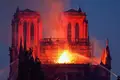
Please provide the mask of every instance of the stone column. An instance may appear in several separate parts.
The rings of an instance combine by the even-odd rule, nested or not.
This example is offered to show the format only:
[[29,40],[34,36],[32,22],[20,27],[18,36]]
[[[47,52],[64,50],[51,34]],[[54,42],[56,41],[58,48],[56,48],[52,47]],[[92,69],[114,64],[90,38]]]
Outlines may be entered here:
[[[22,38],[22,41],[23,42],[23,23],[22,19],[19,23],[18,28],[18,36],[19,34],[18,39],[18,44],[20,48],[20,41]],[[22,43],[22,46],[24,44]]]
[[39,28],[38,32],[39,36],[38,34],[39,37],[39,40],[43,39],[42,38],[42,22],[40,20],[38,23],[38,30]]
[[84,24],[83,26],[84,23],[80,21],[79,22],[79,27],[80,25],[79,29],[80,28],[79,32],[80,30],[79,34],[80,32],[79,37],[79,38],[83,38],[84,34]]
[[36,24],[37,24],[34,20],[33,25],[34,23],[34,43],[33,41],[34,47],[37,43],[37,35],[36,37],[37,33]]
[[89,38],[88,37],[88,25],[86,21],[85,20],[84,25],[85,30],[83,31],[85,31],[84,36],[85,39]]

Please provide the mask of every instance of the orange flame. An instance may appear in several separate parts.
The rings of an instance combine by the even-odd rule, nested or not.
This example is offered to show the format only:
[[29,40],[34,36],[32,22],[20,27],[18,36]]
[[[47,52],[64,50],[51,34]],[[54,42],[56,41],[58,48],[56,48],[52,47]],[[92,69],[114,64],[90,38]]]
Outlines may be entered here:
[[73,59],[72,56],[68,50],[64,50],[57,62],[60,63],[71,63]]
[[63,63],[67,64],[74,63],[75,64],[80,63],[78,64],[83,63],[90,63],[90,59],[89,58],[82,55],[81,54],[73,53],[68,50],[64,50],[62,54],[58,57],[57,63],[61,63],[59,64]]
[[107,53],[106,49],[105,49],[102,55],[102,58],[101,59],[103,64],[106,64]]

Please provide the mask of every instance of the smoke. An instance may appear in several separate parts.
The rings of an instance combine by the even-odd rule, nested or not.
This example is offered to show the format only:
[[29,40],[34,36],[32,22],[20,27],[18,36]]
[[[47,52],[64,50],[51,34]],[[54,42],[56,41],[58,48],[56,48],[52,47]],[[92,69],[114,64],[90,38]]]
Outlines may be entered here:
[[63,29],[62,31],[63,27],[62,29],[60,18],[61,20],[61,15],[69,5],[69,1],[67,0],[41,0],[41,5],[42,3],[41,7],[42,5],[41,9],[42,8],[40,12],[42,21],[43,29],[43,37],[47,37],[48,39],[48,37],[57,38],[62,38],[64,34],[63,33]]
[[91,38],[90,41],[92,45],[92,52],[94,53],[92,53],[95,58],[99,64],[101,61],[101,59],[102,53],[104,49],[104,42],[102,40],[98,40],[95,38]]

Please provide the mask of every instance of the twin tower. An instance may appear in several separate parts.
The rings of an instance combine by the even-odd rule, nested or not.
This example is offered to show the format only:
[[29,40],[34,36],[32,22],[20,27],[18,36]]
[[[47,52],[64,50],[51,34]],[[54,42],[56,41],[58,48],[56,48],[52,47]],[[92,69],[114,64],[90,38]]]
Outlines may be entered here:
[[[20,40],[22,40],[22,46],[24,43],[25,40],[26,42],[27,49],[28,48],[38,46],[41,40],[43,40],[42,33],[42,22],[40,16],[40,14],[38,12],[32,11],[28,9],[22,11],[17,8],[16,13],[15,13],[13,18],[12,21],[12,46],[16,46],[19,50],[20,44]],[[64,34],[63,37],[64,35],[64,40],[70,43],[77,42],[88,42],[88,21],[86,19],[86,14],[83,12],[82,12],[80,8],[77,10],[71,9],[67,11],[64,12],[61,17],[62,24],[60,25],[63,29],[62,30]],[[49,33],[48,34],[49,36]],[[59,39],[59,36],[58,37]]]
[[[44,66],[44,71],[47,73],[46,76],[51,76],[48,78],[49,77],[44,77],[49,79],[45,79],[46,80],[52,80],[59,79],[64,80],[61,75],[69,75],[68,80],[110,80],[110,73],[100,67],[99,68],[99,64],[103,65],[105,67],[110,70],[111,70],[111,58],[108,44],[108,40],[106,46],[106,47],[103,51],[101,58],[101,60],[100,58],[97,66],[96,64],[88,65],[89,63],[91,64],[91,60],[86,61],[83,59],[83,56],[87,56],[88,57],[93,60],[94,58],[96,61],[96,57],[95,59],[89,40],[88,27],[88,22],[86,18],[86,13],[82,12],[80,8],[77,10],[71,9],[62,13],[61,19],[61,23],[60,25],[62,30],[62,34],[56,38],[52,37],[43,37],[42,33],[43,33],[43,29],[42,22],[40,15],[38,12],[32,11],[28,9],[23,10],[19,10],[19,8],[17,8],[16,12],[13,17],[12,22],[12,45],[10,48],[10,63],[13,65],[10,65],[10,73],[9,80],[15,80],[17,79],[12,79],[13,74],[15,73],[15,78],[18,73],[20,64],[18,61],[19,54],[25,53],[26,51],[26,49],[32,48],[33,52],[32,52],[34,59],[36,58],[38,59],[39,58],[42,64],[46,64],[42,66]],[[61,58],[61,54],[65,54],[64,53],[64,51],[68,49],[70,53],[76,55],[71,57],[74,58],[71,62],[70,65],[61,64],[58,69],[58,66],[59,64],[54,61],[56,61]],[[23,61],[24,61],[24,54],[23,54],[20,59]],[[47,32],[44,32],[45,33],[49,35],[51,33]],[[56,75],[52,76],[51,72]],[[63,39],[59,39],[61,38],[60,36],[63,36]],[[82,56],[82,57],[78,55],[79,54],[84,55]],[[63,58],[65,59],[67,58],[63,55]],[[51,64],[57,64],[55,65],[49,65]],[[27,74],[23,76],[29,76]],[[50,28],[53,26],[49,26]],[[21,49],[25,48],[24,49],[24,50]],[[57,34],[55,34],[56,35],[57,37]],[[76,54],[77,52],[77,56]],[[66,74],[65,72],[66,70]]]

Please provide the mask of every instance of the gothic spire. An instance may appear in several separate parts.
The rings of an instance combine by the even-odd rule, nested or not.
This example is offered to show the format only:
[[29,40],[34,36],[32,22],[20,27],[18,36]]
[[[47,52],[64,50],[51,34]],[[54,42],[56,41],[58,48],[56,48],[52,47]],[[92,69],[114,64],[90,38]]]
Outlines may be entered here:
[[107,38],[106,40],[106,47],[103,52],[102,55],[101,60],[101,64],[105,65],[108,69],[111,69],[111,59],[112,61],[109,48],[109,42]]
[[19,12],[19,5],[16,10],[16,13]]
[[107,37],[106,42],[106,49],[108,53],[108,57],[111,59],[109,47],[109,41]]
[[108,46],[109,45],[109,41],[107,37],[106,42],[106,46]]
[[81,7],[80,9],[80,5],[78,11],[78,12],[82,12]]

